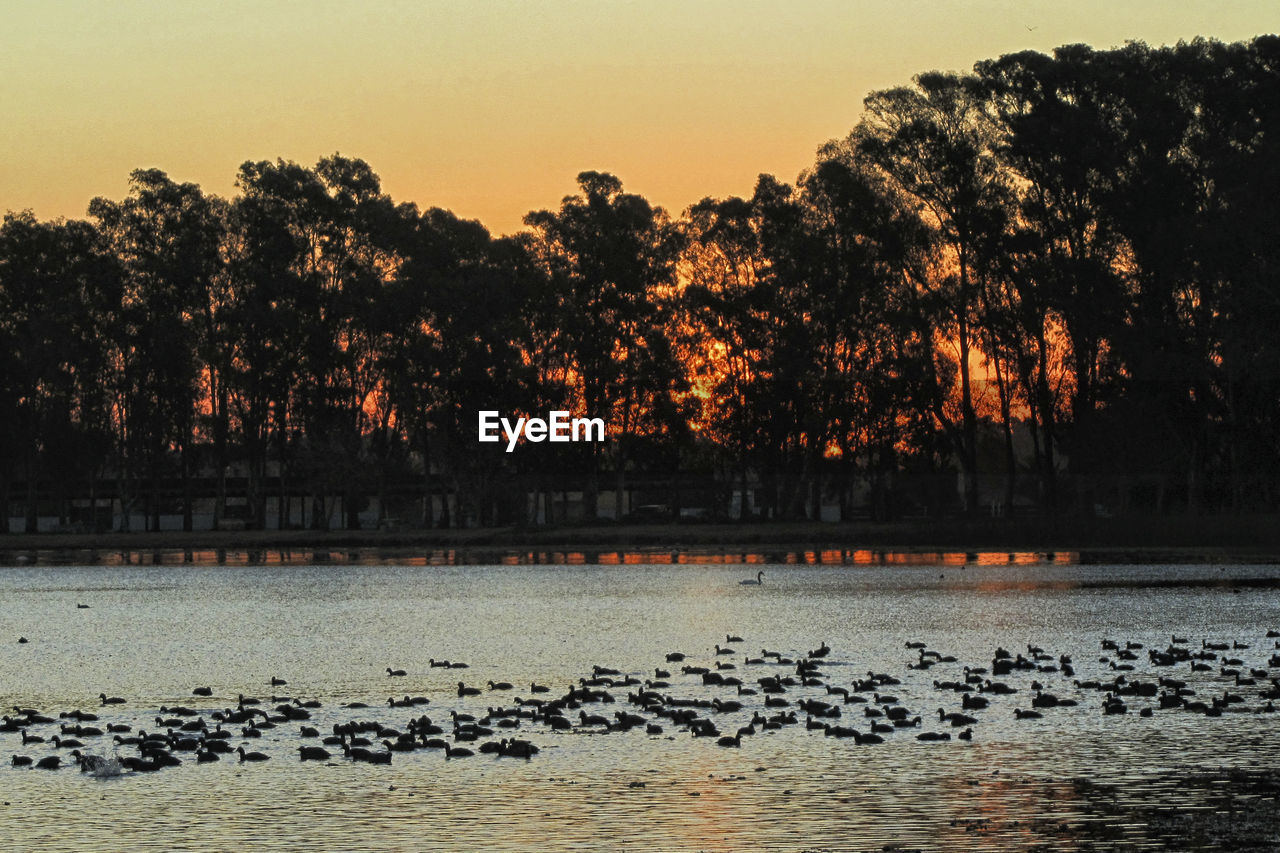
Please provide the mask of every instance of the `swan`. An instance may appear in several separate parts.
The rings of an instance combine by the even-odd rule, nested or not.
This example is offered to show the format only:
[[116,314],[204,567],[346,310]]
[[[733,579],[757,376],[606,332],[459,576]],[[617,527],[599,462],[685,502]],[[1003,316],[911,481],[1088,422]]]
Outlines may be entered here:
[[763,575],[763,571],[759,571],[755,580],[747,579],[739,581],[740,585],[762,585]]

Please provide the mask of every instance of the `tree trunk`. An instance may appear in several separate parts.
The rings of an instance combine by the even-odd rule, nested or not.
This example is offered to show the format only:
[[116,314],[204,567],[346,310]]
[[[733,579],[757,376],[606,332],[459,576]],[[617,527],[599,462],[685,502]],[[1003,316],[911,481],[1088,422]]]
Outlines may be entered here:
[[[962,307],[959,319],[959,353],[961,380],[962,426],[961,455],[961,464],[965,483],[964,506],[965,514],[969,516],[975,515],[978,508],[979,494],[977,471],[976,439],[977,435],[976,414],[973,407],[969,362],[970,346],[966,301]],[[964,274],[962,266],[962,278]]]
[[25,467],[26,477],[26,499],[24,532],[29,533],[38,533],[37,471],[30,463]]

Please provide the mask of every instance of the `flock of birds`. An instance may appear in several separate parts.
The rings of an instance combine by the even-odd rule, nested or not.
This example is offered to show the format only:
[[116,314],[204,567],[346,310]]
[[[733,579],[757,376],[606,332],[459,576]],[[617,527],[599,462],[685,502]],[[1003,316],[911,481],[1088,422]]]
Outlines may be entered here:
[[[430,659],[429,668],[450,673],[429,690],[435,697],[404,695],[371,705],[356,701],[325,706],[319,700],[275,693],[288,682],[272,676],[270,697],[216,696],[211,687],[195,687],[189,706],[136,707],[126,698],[100,693],[94,710],[70,709],[55,713],[15,706],[0,724],[0,737],[20,741],[23,752],[12,755],[12,767],[54,770],[74,766],[96,777],[151,772],[188,763],[258,763],[287,755],[301,761],[391,764],[396,754],[435,752],[450,760],[482,755],[529,759],[564,736],[636,731],[655,737],[686,735],[726,748],[742,748],[752,738],[787,728],[868,746],[903,739],[930,741],[973,740],[989,718],[1047,722],[1073,705],[1080,712],[1118,715],[1271,713],[1280,694],[1280,632],[1272,630],[1252,643],[1196,641],[1174,635],[1158,648],[1131,641],[1103,640],[1084,668],[1101,676],[1078,679],[1073,656],[1028,644],[1025,652],[996,648],[988,659],[967,664],[921,642],[905,641],[905,669],[896,675],[871,671],[849,679],[853,661],[835,656],[826,642],[804,653],[762,650],[757,655],[737,652],[742,637],[729,635],[698,659],[677,650],[666,654],[662,665],[639,673],[598,665],[561,690],[531,682],[527,690],[496,680],[466,682],[466,663]],[[405,684],[406,670],[386,667],[386,678]]]

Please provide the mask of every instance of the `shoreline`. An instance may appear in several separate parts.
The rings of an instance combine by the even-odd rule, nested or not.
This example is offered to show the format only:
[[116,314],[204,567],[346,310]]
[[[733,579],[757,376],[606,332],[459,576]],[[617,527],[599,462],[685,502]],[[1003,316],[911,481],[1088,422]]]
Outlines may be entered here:
[[912,552],[1007,550],[1046,552],[1071,551],[1101,557],[1109,554],[1128,561],[1243,561],[1280,562],[1280,518],[1266,516],[984,520],[917,520],[889,523],[766,522],[707,524],[615,524],[608,522],[576,526],[393,531],[353,530],[324,531],[298,530],[9,534],[0,538],[0,555],[47,551],[338,550],[354,548],[409,551],[425,549],[482,550],[491,552],[668,550],[673,552],[843,549]]

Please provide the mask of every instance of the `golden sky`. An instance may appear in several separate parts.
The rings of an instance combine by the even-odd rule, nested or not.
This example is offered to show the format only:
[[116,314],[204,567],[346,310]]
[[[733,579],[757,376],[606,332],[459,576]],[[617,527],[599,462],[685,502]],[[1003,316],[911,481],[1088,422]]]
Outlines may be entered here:
[[241,161],[282,157],[309,165],[334,151],[369,161],[395,200],[445,207],[505,234],[517,229],[525,211],[556,206],[583,169],[614,172],[625,186],[676,213],[704,196],[749,195],[759,172],[790,180],[812,162],[817,146],[852,129],[868,91],[901,84],[925,69],[968,70],[976,60],[1081,41],[1103,49],[1134,39],[1157,45],[1205,34],[1228,42],[1280,30],[1280,1],[1179,2],[1175,0],[936,0],[753,1],[749,0],[470,2],[168,2],[23,2],[0,0],[0,210],[33,209],[38,217],[82,217],[92,196],[123,197],[131,169],[150,166],[228,197]]

